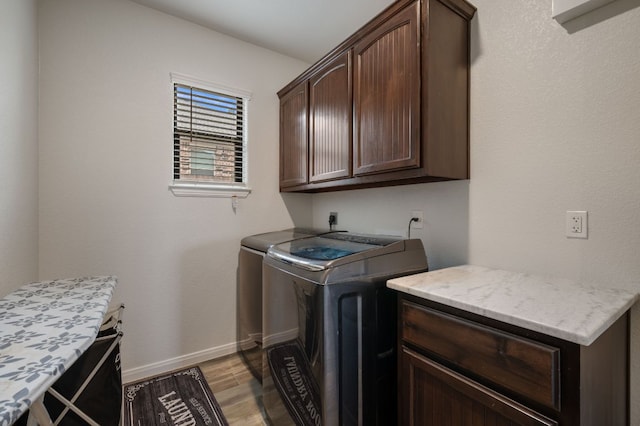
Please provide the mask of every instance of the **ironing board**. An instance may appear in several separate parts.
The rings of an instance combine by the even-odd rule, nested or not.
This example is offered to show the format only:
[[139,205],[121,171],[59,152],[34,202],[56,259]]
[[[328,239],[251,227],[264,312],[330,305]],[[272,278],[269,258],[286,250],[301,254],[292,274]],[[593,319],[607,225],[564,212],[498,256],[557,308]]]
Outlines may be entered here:
[[114,276],[101,276],[45,281],[28,284],[0,299],[0,426],[10,426],[30,407],[29,424],[50,425],[51,421],[43,403],[44,394],[50,387],[94,342],[101,325],[117,281]]

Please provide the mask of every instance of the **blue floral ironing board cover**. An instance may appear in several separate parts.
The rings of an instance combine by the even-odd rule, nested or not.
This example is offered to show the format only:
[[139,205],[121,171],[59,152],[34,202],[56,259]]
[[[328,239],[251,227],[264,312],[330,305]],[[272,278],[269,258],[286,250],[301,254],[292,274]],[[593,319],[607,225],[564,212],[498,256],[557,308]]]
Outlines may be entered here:
[[114,276],[102,276],[46,281],[28,284],[0,299],[0,426],[8,426],[15,422],[29,407],[38,398],[88,349],[95,339],[101,325],[117,281]]

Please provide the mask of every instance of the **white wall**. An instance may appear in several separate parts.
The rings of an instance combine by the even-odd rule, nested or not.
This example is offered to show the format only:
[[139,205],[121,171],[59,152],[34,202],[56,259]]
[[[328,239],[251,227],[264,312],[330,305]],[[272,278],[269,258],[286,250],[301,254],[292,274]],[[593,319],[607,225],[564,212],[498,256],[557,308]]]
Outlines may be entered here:
[[[432,269],[466,262],[507,269],[593,281],[607,285],[640,288],[640,14],[636,1],[619,0],[563,27],[551,19],[551,0],[471,0],[478,9],[472,28],[471,113],[471,180],[466,183],[442,183],[314,196],[314,225],[324,224],[330,210],[339,212],[340,228],[364,230],[394,227],[405,222],[411,209],[422,208],[425,212],[425,230],[415,236],[423,237]],[[640,310],[632,309],[631,400],[636,402],[640,394]],[[588,240],[566,239],[564,233],[566,210],[587,210],[589,214],[589,236]],[[632,404],[632,424],[640,424],[640,406]]]
[[[509,269],[545,273],[616,286],[640,288],[640,11],[636,2],[620,0],[562,27],[550,18],[551,1],[476,0],[479,11],[475,24],[472,77],[470,219],[470,262]],[[640,395],[640,309],[632,308],[631,401],[637,401]],[[568,239],[563,235],[565,210],[588,210],[589,238],[585,240]],[[631,424],[640,424],[640,405],[631,403]]]
[[36,0],[3,0],[0,15],[0,52],[2,56],[0,63],[0,105],[0,192],[0,297],[23,284],[37,279],[38,263],[38,186],[37,115],[38,87],[38,53]]
[[313,224],[317,227],[327,226],[329,213],[333,211],[338,212],[338,224],[336,228],[356,232],[406,236],[408,232],[408,224],[413,210],[422,210],[424,214],[423,229],[417,229],[413,224],[410,237],[422,239],[427,256],[430,269],[435,269],[467,263],[468,255],[469,223],[469,181],[456,181],[358,190],[351,190],[313,195]]
[[[308,65],[242,42],[125,0],[60,0],[40,2],[40,272],[40,279],[101,274],[116,274],[120,281],[114,299],[126,303],[125,334],[122,359],[124,371],[143,368],[179,357],[213,349],[235,350],[235,293],[237,258],[240,239],[245,235],[293,226],[293,218],[311,218],[309,195],[280,196],[278,189],[278,105],[277,91]],[[168,189],[172,176],[172,94],[169,75],[172,71],[252,92],[249,132],[249,178],[253,193],[241,201],[235,214],[228,199],[174,197]]]
[[[478,17],[474,22],[471,110],[470,260],[481,264],[595,280],[608,284],[640,283],[640,166],[640,7],[570,33],[550,18],[551,1],[480,1]],[[589,214],[589,236],[587,240],[567,239],[563,233],[566,210],[587,210]],[[616,7],[606,7],[583,18],[582,22],[604,16]]]

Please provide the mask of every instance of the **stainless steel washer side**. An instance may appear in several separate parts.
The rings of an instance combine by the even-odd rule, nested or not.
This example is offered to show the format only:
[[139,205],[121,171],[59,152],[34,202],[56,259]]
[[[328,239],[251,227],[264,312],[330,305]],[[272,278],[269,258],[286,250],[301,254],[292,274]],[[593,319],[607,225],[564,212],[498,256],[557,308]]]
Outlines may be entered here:
[[255,377],[261,380],[262,372],[262,356],[261,352],[262,342],[262,263],[267,250],[274,245],[293,240],[311,237],[329,232],[324,230],[301,228],[293,228],[284,230],[253,235],[242,239],[238,260],[237,283],[237,334],[238,350]]
[[[296,244],[287,244],[272,247],[263,264],[263,404],[271,423],[275,425],[386,425],[395,423],[396,381],[396,301],[394,292],[386,288],[386,279],[427,270],[427,262],[421,240],[398,240],[335,260],[326,260],[324,269],[308,268],[306,262],[297,265],[295,256],[272,256],[273,253]],[[305,239],[304,244],[313,242]]]

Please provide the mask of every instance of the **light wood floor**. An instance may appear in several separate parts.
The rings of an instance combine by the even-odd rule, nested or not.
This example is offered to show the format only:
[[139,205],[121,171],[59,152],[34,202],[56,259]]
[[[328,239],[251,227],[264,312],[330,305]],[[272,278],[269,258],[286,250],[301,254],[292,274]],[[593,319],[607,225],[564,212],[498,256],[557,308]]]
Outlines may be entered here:
[[262,426],[267,424],[262,413],[262,389],[260,384],[246,367],[239,355],[233,354],[228,356],[199,364],[213,393],[230,425]]

